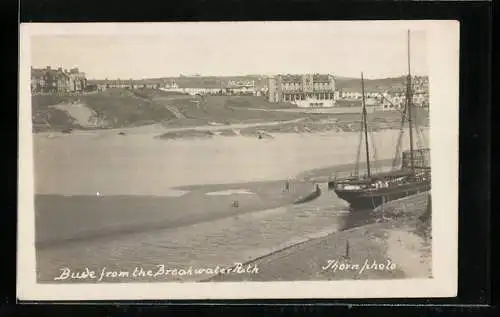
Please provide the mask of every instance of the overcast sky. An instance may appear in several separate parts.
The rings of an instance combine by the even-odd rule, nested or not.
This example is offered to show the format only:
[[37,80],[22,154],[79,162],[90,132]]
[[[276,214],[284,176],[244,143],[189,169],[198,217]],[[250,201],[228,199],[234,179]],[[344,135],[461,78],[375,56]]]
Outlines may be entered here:
[[[134,28],[114,29],[107,28],[104,32],[67,32],[56,35],[37,35],[32,37],[31,45],[32,65],[37,68],[47,66],[69,68],[77,66],[86,73],[88,78],[138,78],[176,76],[180,74],[223,75],[296,73],[332,73],[339,76],[356,77],[363,71],[366,78],[377,78],[399,76],[407,73],[407,26],[381,27],[367,23],[358,24],[311,23],[287,23],[164,23],[160,32],[133,32]],[[427,75],[426,46],[426,33],[421,30],[411,30],[411,61],[413,74]]]

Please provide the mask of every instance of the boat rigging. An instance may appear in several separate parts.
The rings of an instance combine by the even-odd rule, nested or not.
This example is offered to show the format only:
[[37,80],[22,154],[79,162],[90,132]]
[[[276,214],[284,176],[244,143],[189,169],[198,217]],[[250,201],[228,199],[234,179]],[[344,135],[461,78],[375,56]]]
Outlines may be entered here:
[[[430,166],[426,157],[429,153],[429,148],[414,148],[413,129],[415,124],[412,111],[413,105],[412,82],[410,60],[410,31],[408,31],[408,73],[406,83],[406,101],[402,116],[400,134],[398,138],[398,142],[392,170],[382,173],[373,173],[370,161],[370,151],[369,147],[367,117],[365,98],[364,78],[361,72],[362,106],[362,131],[361,135],[365,140],[366,164],[366,175],[362,178],[358,173],[358,168],[361,145],[361,139],[358,149],[355,175],[342,179],[336,179],[329,182],[329,188],[334,190],[339,197],[349,203],[352,209],[373,209],[386,202],[430,190],[431,183]],[[409,137],[409,151],[403,151],[401,167],[396,167],[401,148],[405,119],[408,119]],[[415,166],[416,161],[420,164]]]

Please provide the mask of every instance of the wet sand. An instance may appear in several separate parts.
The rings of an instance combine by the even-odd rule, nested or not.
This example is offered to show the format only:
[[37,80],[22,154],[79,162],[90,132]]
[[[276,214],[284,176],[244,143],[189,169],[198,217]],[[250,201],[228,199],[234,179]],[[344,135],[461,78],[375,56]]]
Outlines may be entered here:
[[[301,205],[291,204],[276,208],[234,214],[215,219],[173,227],[143,230],[139,232],[119,233],[110,236],[56,244],[37,249],[37,263],[38,281],[45,282],[95,283],[95,280],[73,280],[55,281],[54,278],[58,276],[61,268],[68,267],[73,271],[81,271],[87,268],[95,270],[122,270],[130,272],[139,266],[143,268],[156,270],[159,265],[178,269],[228,267],[234,263],[248,261],[321,234],[336,231],[347,226],[356,226],[369,220],[364,218],[355,221],[342,211],[344,204],[332,191],[326,191],[317,199]],[[134,278],[107,278],[102,282],[137,282],[152,281],[156,282],[175,281],[196,281],[212,276],[211,272],[185,276],[171,275],[148,278],[143,276]],[[243,192],[240,184],[230,191],[222,185],[207,186],[207,193],[218,193],[214,197],[225,197],[229,194],[249,195],[247,191]],[[140,216],[145,213],[137,213],[137,221],[145,221]],[[200,186],[190,186],[190,190],[198,190]],[[132,204],[134,199],[142,199],[139,197],[129,197]],[[82,206],[88,202],[82,201]],[[363,213],[358,216],[368,216]]]
[[331,234],[323,238],[313,239],[245,264],[250,264],[259,268],[259,272],[255,274],[227,275],[220,275],[206,281],[292,281],[359,279],[389,279],[412,278],[429,278],[431,269],[430,243],[413,233],[408,221],[393,221],[384,223],[378,223]]
[[[395,218],[386,218],[384,212],[377,215],[372,224],[366,225],[328,234],[323,237],[308,240],[283,249],[268,255],[243,264],[244,267],[249,266],[258,267],[258,273],[246,274],[221,274],[205,280],[210,282],[225,281],[273,281],[367,279],[432,278],[432,266],[430,224],[420,217],[424,212],[426,204],[419,204],[407,213]],[[407,201],[425,198],[426,193],[390,204],[394,207],[403,205]]]
[[[285,181],[271,181],[240,184],[195,186],[180,188],[169,197],[163,196],[79,196],[39,195],[35,196],[36,244],[41,248],[76,243],[93,239],[112,238],[120,235],[140,232],[173,228],[199,223],[242,214],[250,212],[269,209],[291,204],[314,190],[312,183],[296,181],[290,183],[289,191],[284,190]],[[237,207],[233,204],[237,200]]]

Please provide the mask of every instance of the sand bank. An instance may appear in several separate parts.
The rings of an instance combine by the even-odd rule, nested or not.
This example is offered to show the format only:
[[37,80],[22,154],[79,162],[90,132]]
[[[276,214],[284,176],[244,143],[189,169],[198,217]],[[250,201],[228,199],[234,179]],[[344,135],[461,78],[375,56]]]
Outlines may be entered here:
[[[270,209],[291,204],[301,197],[313,191],[315,187],[310,183],[297,181],[291,182],[289,191],[284,191],[284,181],[226,185],[219,185],[219,190],[214,190],[214,186],[199,186],[190,190],[184,190],[184,195],[175,197],[127,196],[77,196],[37,195],[35,201],[36,241],[38,246],[53,246],[92,239],[146,231],[156,229],[167,229],[224,218],[254,211]],[[237,201],[237,207],[233,204]]]
[[221,196],[237,194],[247,194],[251,195],[254,194],[254,193],[246,189],[231,189],[229,190],[225,190],[210,192],[209,192],[204,195],[213,196]]
[[220,275],[210,278],[204,281],[274,281],[366,279],[430,278],[432,273],[431,238],[422,231],[422,227],[427,228],[431,225],[422,221],[418,216],[422,213],[424,208],[420,208],[416,213],[406,214],[396,218],[386,218],[382,213],[374,219],[374,223],[337,232],[298,243],[270,254],[246,263],[260,268],[258,274]]

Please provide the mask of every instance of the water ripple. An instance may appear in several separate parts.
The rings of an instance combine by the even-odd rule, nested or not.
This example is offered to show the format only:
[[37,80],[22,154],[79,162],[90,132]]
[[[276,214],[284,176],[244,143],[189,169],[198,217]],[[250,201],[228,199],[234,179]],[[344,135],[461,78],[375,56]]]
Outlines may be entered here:
[[250,213],[203,223],[169,229],[125,235],[105,241],[92,241],[67,247],[39,250],[37,256],[39,282],[51,282],[54,277],[59,275],[59,267],[69,267],[76,270],[92,267],[97,270],[103,267],[116,266],[123,269],[131,270],[138,265],[155,265],[164,264],[169,267],[208,266],[212,265],[229,266],[237,262],[245,262],[297,242],[327,234],[343,228],[345,215],[343,202],[339,200],[333,192],[324,189],[322,197],[303,205],[294,205]]

